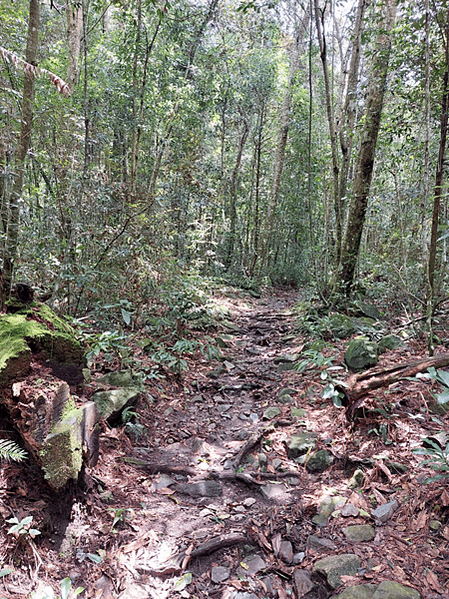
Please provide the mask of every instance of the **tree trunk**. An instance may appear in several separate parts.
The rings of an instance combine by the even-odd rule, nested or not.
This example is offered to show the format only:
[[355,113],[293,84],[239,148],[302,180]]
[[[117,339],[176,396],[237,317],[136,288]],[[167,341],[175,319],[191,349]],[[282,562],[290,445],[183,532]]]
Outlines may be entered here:
[[69,64],[67,72],[67,82],[72,90],[73,90],[79,80],[80,73],[79,66],[79,61],[83,23],[83,14],[82,5],[77,2],[67,2],[66,10],[67,28],[67,35],[69,50]]
[[383,15],[382,32],[377,41],[376,55],[374,61],[365,116],[365,123],[362,133],[355,173],[352,202],[350,207],[338,274],[337,289],[349,297],[353,285],[354,275],[360,248],[374,164],[375,152],[380,125],[387,79],[391,44],[391,32],[394,25],[396,11],[395,0],[388,0],[383,7]]
[[428,347],[431,356],[433,353],[433,343],[432,322],[433,306],[435,295],[435,272],[440,206],[443,191],[443,182],[444,160],[446,145],[448,125],[449,87],[449,6],[447,10],[445,29],[445,69],[443,85],[439,152],[435,180],[433,211],[430,246],[429,251],[427,273],[428,277],[427,308]]
[[[20,212],[20,202],[24,178],[26,158],[30,143],[32,128],[32,114],[34,98],[34,72],[24,75],[20,136],[16,147],[14,164],[15,176],[9,198],[9,211],[3,262],[3,278],[0,295],[0,309],[4,309],[6,301],[10,294],[13,275],[14,262],[17,252]],[[39,0],[30,0],[29,11],[29,18],[26,53],[26,61],[35,67],[38,42],[39,20]]]

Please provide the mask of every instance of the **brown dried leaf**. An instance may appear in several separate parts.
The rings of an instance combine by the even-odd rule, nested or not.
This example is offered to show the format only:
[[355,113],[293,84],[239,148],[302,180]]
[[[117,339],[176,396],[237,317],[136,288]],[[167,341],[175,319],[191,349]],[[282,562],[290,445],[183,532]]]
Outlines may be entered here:
[[428,519],[428,515],[426,511],[422,510],[416,519],[414,523],[414,528],[417,530],[421,530],[427,523]]
[[278,555],[280,548],[281,541],[282,539],[281,534],[277,534],[272,537],[271,542],[273,549],[275,557],[276,556]]
[[427,569],[426,577],[426,581],[433,590],[439,593],[443,593],[443,589],[440,584],[437,577],[432,571],[428,570]]

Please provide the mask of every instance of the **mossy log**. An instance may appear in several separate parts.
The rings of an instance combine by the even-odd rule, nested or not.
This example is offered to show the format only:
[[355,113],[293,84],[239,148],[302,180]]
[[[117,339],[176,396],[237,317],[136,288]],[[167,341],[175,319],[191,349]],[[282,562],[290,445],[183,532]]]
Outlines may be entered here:
[[84,349],[75,336],[73,329],[44,305],[33,303],[29,305],[14,305],[15,312],[0,316],[0,400],[8,411],[30,454],[43,469],[49,484],[56,490],[61,489],[68,480],[77,478],[84,462],[91,466],[96,463],[98,452],[97,408],[93,402],[87,402],[78,408],[71,396],[69,384],[76,385],[82,381],[82,370],[85,365]]

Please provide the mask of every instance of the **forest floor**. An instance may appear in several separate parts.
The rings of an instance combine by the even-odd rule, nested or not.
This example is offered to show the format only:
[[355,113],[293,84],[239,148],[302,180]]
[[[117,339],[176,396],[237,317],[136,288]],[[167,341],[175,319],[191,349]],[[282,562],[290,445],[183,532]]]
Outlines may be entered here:
[[[169,374],[147,381],[130,426],[102,427],[98,465],[86,471],[82,486],[75,484],[58,495],[47,486],[39,469],[28,463],[2,463],[0,483],[0,598],[43,597],[46,584],[60,596],[62,579],[69,576],[74,587],[84,587],[83,598],[109,599],[119,596],[126,599],[183,597],[235,599],[303,597],[324,599],[338,594],[347,586],[394,580],[418,590],[423,599],[449,598],[449,496],[446,482],[424,484],[433,471],[417,467],[423,458],[411,452],[427,436],[449,429],[448,416],[433,409],[434,381],[412,378],[376,390],[372,395],[372,409],[354,424],[346,420],[344,410],[321,396],[331,376],[348,379],[343,359],[347,341],[331,340],[322,347],[322,363],[312,362],[302,371],[287,369],[291,357],[300,354],[309,340],[298,333],[294,307],[299,298],[297,291],[279,290],[255,299],[243,292],[214,298],[233,317],[207,337],[220,338],[220,359],[209,360],[198,349],[187,358],[187,369],[179,376]],[[322,473],[311,472],[289,456],[287,445],[293,433],[316,433],[317,449],[326,449],[334,463]],[[358,555],[363,565],[355,576],[344,576],[340,588],[332,590],[312,567],[322,557],[349,553]],[[342,529],[353,524],[374,523],[369,515],[372,509],[396,498],[397,511],[382,525],[376,525],[374,539],[357,543],[349,541]],[[404,345],[379,357],[381,366],[408,362],[426,356],[425,342],[411,337]],[[358,511],[336,509],[324,527],[312,522],[326,497],[345,497]],[[8,534],[9,518],[33,516],[33,526],[42,533],[33,540]],[[143,373],[152,370],[138,337],[134,336],[133,356]],[[99,355],[92,381],[81,390],[86,399],[97,389],[95,380],[104,365]],[[365,471],[361,490],[350,489],[349,480],[357,468]],[[305,586],[297,572],[303,572],[317,585],[304,596]],[[401,326],[400,318],[384,323],[389,331]],[[191,333],[198,342],[204,340],[206,333]]]

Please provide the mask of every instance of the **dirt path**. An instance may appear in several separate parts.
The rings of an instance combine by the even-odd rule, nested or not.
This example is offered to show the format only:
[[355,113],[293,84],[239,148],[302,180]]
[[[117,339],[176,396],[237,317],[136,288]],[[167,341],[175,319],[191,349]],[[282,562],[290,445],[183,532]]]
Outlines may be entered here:
[[[74,487],[57,496],[46,486],[39,471],[26,465],[3,464],[0,512],[4,518],[34,516],[33,525],[43,533],[31,544],[21,544],[5,533],[0,544],[3,565],[15,570],[0,579],[0,598],[13,599],[50,583],[56,591],[56,583],[69,575],[74,586],[83,585],[85,598],[160,599],[182,597],[233,599],[285,598],[326,599],[335,594],[320,574],[311,570],[321,557],[352,553],[362,561],[358,574],[343,580],[345,585],[395,580],[421,591],[426,599],[445,598],[447,543],[449,528],[446,524],[449,497],[439,485],[422,485],[416,469],[395,470],[389,463],[411,464],[419,461],[409,450],[437,425],[446,426],[446,420],[421,409],[422,383],[410,381],[375,397],[380,406],[396,405],[395,413],[370,418],[354,432],[349,429],[342,412],[320,396],[326,382],[315,367],[300,373],[291,369],[308,340],[297,334],[291,309],[298,296],[288,293],[261,299],[219,298],[229,315],[207,341],[220,346],[221,360],[208,361],[199,351],[188,361],[189,368],[181,378],[169,377],[150,384],[138,408],[139,435],[136,439],[122,427],[103,429],[99,464],[85,475],[85,488]],[[345,527],[374,521],[367,517],[373,506],[386,504],[393,497],[399,503],[393,518],[375,529],[375,538],[367,542],[351,542],[344,533]],[[287,446],[297,432],[312,436],[317,450],[325,450],[334,464],[322,472],[310,472]],[[351,491],[348,480],[359,466],[366,472],[362,492]],[[332,354],[333,366],[340,365],[344,344],[335,342],[322,353]],[[316,514],[327,500],[335,514],[317,525]],[[397,360],[417,351],[409,348],[387,358]],[[343,498],[349,507],[344,512],[332,498]],[[437,505],[440,528],[432,530]]]

